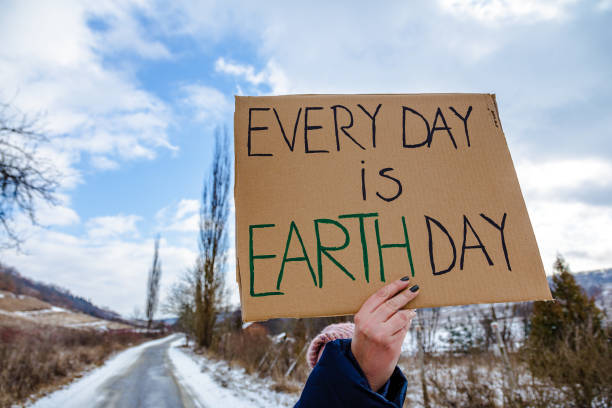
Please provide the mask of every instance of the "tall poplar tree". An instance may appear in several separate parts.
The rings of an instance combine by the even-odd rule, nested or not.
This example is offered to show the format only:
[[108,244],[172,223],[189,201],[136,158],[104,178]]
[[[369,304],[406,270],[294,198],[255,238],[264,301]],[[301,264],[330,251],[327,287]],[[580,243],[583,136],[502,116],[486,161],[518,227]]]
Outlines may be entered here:
[[159,284],[161,276],[161,261],[159,255],[159,236],[155,239],[154,249],[154,253],[152,266],[149,272],[147,284],[147,294],[145,312],[146,310],[147,324],[147,329],[150,329],[152,324],[157,307],[159,296]]
[[196,336],[199,346],[208,347],[212,344],[214,327],[222,300],[222,293],[224,289],[224,279],[227,244],[227,238],[226,233],[229,210],[231,171],[227,133],[221,135],[218,131],[215,137],[215,145],[211,170],[204,184],[200,212],[199,239],[199,257],[196,264],[196,286],[195,291],[196,323]]

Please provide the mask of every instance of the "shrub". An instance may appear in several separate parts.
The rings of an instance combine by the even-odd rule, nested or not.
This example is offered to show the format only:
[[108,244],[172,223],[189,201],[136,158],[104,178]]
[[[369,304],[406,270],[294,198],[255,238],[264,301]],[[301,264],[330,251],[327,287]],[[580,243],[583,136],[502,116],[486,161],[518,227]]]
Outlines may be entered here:
[[548,380],[564,391],[568,398],[567,405],[576,407],[609,406],[612,402],[612,345],[610,341],[610,329],[603,328],[603,314],[596,306],[594,300],[586,295],[575,281],[563,259],[559,257],[555,264],[556,274],[553,278],[552,292],[555,302],[539,302],[535,304],[531,322],[531,330],[524,349],[526,361],[535,376]]
[[111,353],[144,340],[147,335],[127,330],[100,332],[92,330],[80,330],[57,327],[51,327],[31,325],[21,326],[7,325],[0,327],[0,394],[0,407],[8,407],[20,403],[33,394],[68,381],[79,372],[94,364],[101,364]]

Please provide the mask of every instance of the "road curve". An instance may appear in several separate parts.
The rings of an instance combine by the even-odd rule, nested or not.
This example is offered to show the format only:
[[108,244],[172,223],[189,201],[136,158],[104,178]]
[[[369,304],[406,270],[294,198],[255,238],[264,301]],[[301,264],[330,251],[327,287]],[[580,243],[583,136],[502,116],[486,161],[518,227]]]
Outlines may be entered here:
[[172,364],[168,356],[168,350],[171,344],[176,338],[171,336],[168,340],[144,349],[137,360],[122,374],[109,378],[98,390],[95,407],[100,408],[177,408],[181,407],[190,408],[202,407],[194,402],[191,396],[179,385],[174,376]]

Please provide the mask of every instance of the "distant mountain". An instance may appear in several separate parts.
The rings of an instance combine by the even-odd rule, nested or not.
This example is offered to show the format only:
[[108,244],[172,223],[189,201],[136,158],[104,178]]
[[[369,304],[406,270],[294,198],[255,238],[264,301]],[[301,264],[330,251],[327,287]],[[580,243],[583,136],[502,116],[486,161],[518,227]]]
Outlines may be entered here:
[[612,268],[600,269],[591,271],[579,272],[573,274],[577,282],[586,292],[590,296],[594,297],[597,305],[607,313],[607,318],[609,321],[612,317]]
[[82,313],[102,319],[111,321],[124,322],[120,315],[110,310],[96,306],[86,299],[72,294],[67,290],[58,286],[34,281],[21,275],[15,268],[6,266],[0,263],[0,290],[4,290],[19,295],[25,295],[30,296],[59,307]]
[[590,271],[578,272],[573,274],[577,282],[588,292],[590,288],[601,287],[612,284],[612,267],[607,269],[601,269]]

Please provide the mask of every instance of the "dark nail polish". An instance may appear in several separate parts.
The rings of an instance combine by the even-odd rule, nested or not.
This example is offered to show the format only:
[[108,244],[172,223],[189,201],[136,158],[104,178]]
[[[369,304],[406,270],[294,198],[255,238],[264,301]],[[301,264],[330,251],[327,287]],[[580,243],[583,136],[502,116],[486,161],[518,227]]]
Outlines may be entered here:
[[412,292],[415,292],[419,290],[419,286],[418,285],[414,285],[414,286],[410,288],[411,293]]
[[407,281],[409,280],[409,276],[405,276],[400,279],[402,281]]

